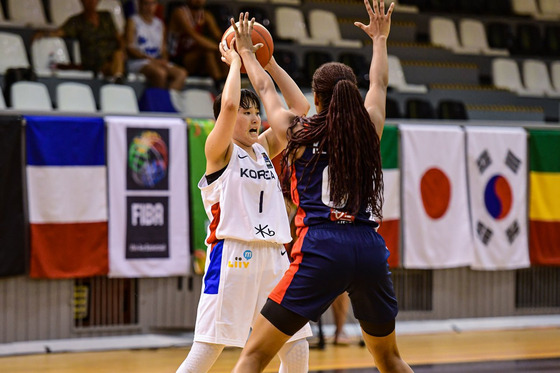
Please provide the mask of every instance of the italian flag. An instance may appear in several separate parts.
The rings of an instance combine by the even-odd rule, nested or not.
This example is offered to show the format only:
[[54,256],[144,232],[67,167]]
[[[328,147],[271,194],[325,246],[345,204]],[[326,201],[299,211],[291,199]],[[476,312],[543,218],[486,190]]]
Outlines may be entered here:
[[529,215],[530,233],[529,245],[531,264],[536,265],[560,265],[560,157],[558,149],[560,148],[560,131],[544,130],[529,130],[530,180],[530,196]]
[[400,172],[398,164],[398,128],[395,126],[385,126],[381,140],[381,152],[384,186],[383,220],[377,232],[382,235],[391,254],[388,261],[390,267],[398,267],[400,263],[399,247],[400,243]]

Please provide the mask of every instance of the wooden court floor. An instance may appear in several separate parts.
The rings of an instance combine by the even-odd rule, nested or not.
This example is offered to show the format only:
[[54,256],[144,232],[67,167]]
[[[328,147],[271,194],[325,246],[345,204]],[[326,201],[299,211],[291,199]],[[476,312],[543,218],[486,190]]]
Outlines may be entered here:
[[[398,336],[398,343],[402,356],[410,365],[419,367],[433,364],[486,362],[491,361],[509,361],[533,359],[558,359],[560,365],[560,328],[549,328],[468,332],[455,332]],[[182,348],[171,348],[105,351],[101,352],[76,352],[0,357],[0,373],[116,373],[132,372],[139,373],[165,373],[174,372],[188,352],[188,347]],[[337,372],[375,372],[373,361],[366,348],[360,347],[357,340],[347,346],[335,346],[328,343],[324,349],[311,348],[310,359],[310,371]],[[240,349],[226,349],[220,357],[211,371],[213,373],[229,373],[239,356]],[[279,361],[275,358],[264,372],[278,372]],[[508,370],[498,370],[503,373]]]

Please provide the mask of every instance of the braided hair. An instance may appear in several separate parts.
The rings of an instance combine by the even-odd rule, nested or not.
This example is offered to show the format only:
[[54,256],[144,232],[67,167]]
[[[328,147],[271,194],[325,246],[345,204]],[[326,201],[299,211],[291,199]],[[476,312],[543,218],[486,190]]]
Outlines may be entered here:
[[[306,166],[315,169],[319,156],[325,151],[328,155],[330,198],[337,209],[354,215],[365,205],[370,209],[374,217],[382,219],[383,189],[383,182],[380,149],[380,139],[365,107],[357,85],[357,80],[351,68],[341,63],[330,62],[320,66],[313,75],[312,88],[320,102],[322,111],[311,117],[295,117],[288,130],[288,143],[282,159],[283,186],[289,190],[290,186],[290,178],[293,171],[296,152],[300,148],[318,143],[318,150]],[[295,130],[297,126],[302,129]]]

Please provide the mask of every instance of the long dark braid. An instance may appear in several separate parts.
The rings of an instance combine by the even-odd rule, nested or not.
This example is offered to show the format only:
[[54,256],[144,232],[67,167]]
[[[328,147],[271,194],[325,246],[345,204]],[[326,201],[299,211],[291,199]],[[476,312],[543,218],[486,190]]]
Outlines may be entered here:
[[[291,161],[300,147],[318,143],[318,150],[306,167],[315,167],[320,155],[324,149],[328,155],[329,174],[331,199],[335,206],[345,206],[338,209],[351,214],[356,214],[362,206],[367,205],[378,219],[382,219],[383,183],[380,150],[380,141],[370,117],[364,106],[362,98],[356,84],[356,77],[349,67],[341,63],[331,62],[319,67],[313,77],[312,88],[321,102],[322,111],[311,117],[296,117],[288,131],[288,144],[282,160],[283,180],[284,187],[290,188],[290,178],[294,165]],[[295,131],[297,124],[302,126],[301,130]]]

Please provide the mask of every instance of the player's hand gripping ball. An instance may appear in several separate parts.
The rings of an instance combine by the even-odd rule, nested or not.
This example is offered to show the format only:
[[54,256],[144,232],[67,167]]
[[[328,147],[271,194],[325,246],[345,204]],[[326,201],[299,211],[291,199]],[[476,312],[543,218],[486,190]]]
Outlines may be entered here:
[[[255,21],[254,23],[251,35],[253,46],[260,43],[264,45],[255,52],[256,58],[263,68],[267,65],[273,55],[274,45],[272,37],[269,31],[261,24]],[[221,40],[226,42],[228,47],[231,47],[231,42],[235,35],[235,31],[232,25],[224,33]],[[246,73],[246,70],[242,64],[240,72]],[[239,26],[239,22],[237,22],[235,26]],[[236,46],[234,46],[236,51],[237,51]]]

